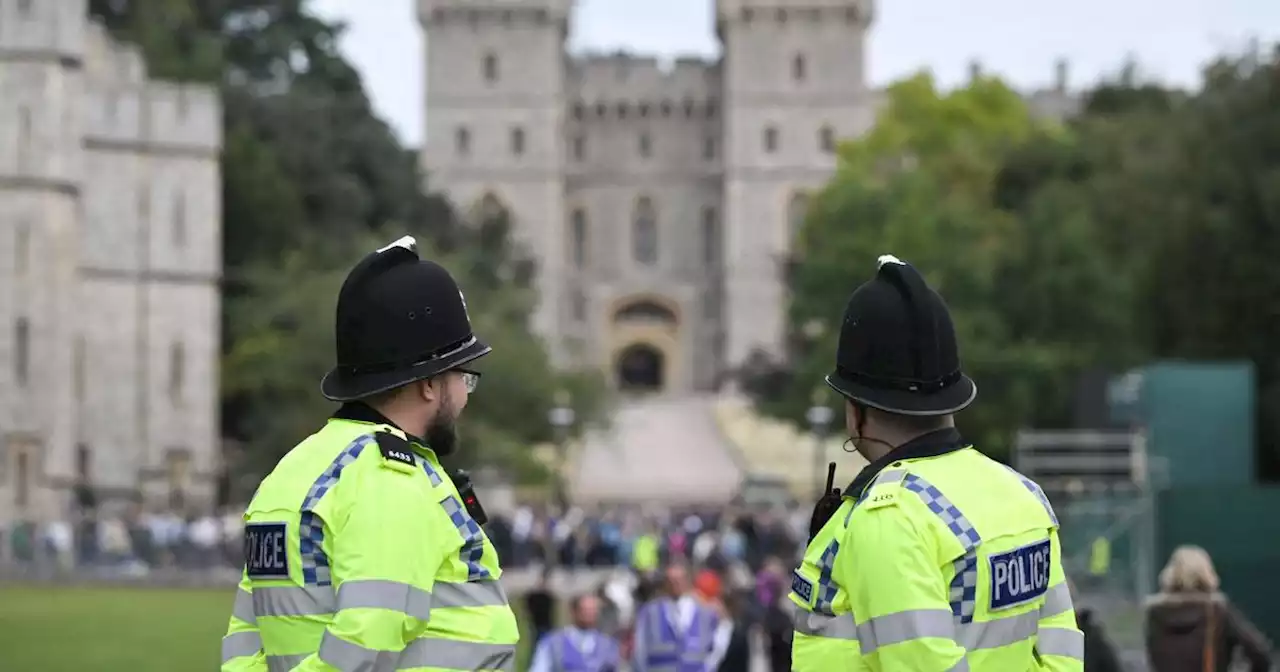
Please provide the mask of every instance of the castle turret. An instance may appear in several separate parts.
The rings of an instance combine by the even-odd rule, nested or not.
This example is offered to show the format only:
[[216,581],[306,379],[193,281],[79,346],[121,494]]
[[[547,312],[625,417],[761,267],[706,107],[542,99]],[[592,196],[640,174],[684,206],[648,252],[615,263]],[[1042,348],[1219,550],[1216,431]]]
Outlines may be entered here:
[[[542,336],[554,337],[557,307],[563,299],[566,246],[562,245],[567,228],[564,204],[565,181],[564,98],[566,72],[564,51],[572,0],[418,0],[418,14],[426,35],[426,129],[422,162],[429,188],[444,192],[462,212],[504,209],[512,215],[513,235],[527,246],[539,262],[537,285],[541,299],[533,319],[533,329]],[[553,338],[550,343],[554,359],[564,362],[562,343]]]
[[837,140],[862,135],[873,123],[873,97],[866,84],[865,48],[873,7],[869,0],[717,0],[716,27],[723,46],[726,244],[727,354],[729,366],[740,366],[755,349],[776,356],[784,355],[786,292],[783,271],[796,231],[807,210],[810,194],[828,180],[834,168]]

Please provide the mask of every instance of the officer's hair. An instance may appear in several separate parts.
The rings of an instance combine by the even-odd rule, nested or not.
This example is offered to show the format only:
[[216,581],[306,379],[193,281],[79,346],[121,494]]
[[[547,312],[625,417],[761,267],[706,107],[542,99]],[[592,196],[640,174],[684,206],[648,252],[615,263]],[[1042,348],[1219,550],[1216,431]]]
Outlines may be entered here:
[[935,415],[927,416],[890,413],[876,409],[868,409],[869,413],[875,414],[879,423],[904,434],[922,434],[946,428],[952,426],[951,415]]

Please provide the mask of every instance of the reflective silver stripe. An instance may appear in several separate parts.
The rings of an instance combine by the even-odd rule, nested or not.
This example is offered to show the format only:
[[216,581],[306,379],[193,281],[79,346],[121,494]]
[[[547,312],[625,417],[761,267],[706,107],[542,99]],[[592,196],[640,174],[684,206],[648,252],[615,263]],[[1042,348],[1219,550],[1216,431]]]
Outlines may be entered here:
[[1016,643],[1033,637],[1038,631],[1040,614],[1038,610],[988,621],[973,622],[959,626],[957,641],[967,650],[993,649]]
[[234,604],[232,616],[237,619],[248,624],[256,625],[256,617],[253,602],[253,595],[241,588],[237,590],[237,593]]
[[271,586],[269,587],[255,587],[252,594],[254,611],[258,617],[277,616],[301,616],[330,614],[335,611],[333,591],[329,586]]
[[342,672],[389,672],[396,669],[400,656],[399,652],[374,650],[349,642],[326,631],[323,637],[317,654],[319,659]]
[[226,635],[222,640],[221,652],[224,663],[234,658],[254,655],[263,649],[259,633],[255,631],[245,631]]
[[360,580],[344,582],[339,588],[337,598],[337,611],[356,608],[371,608],[393,610],[424,621],[429,619],[432,606],[432,594],[427,591],[404,583],[384,580]]
[[1062,656],[1083,660],[1084,652],[1083,634],[1077,630],[1062,628],[1041,628],[1039,632],[1036,648],[1041,654]]
[[500,606],[508,604],[508,598],[499,580],[492,579],[485,579],[480,581],[466,582],[438,582],[434,584],[432,593],[433,597],[432,608],[469,607]]
[[961,660],[948,670],[948,672],[969,672],[970,668],[968,663],[967,658]]
[[307,656],[307,654],[297,654],[293,655],[273,655],[267,656],[267,666],[269,672],[290,672],[295,668],[299,666]]
[[1048,590],[1045,596],[1045,601],[1040,610],[1040,618],[1046,618],[1051,617],[1066,612],[1074,610],[1072,598],[1067,583],[1063,581]]
[[408,644],[400,659],[399,669],[410,669],[422,667],[442,668],[456,670],[500,670],[504,672],[515,672],[515,645],[486,643],[434,638],[419,638]]
[[953,640],[957,637],[953,614],[948,610],[921,609],[904,611],[873,618],[856,626],[862,654],[866,656],[878,648],[926,637],[941,638]]
[[828,615],[811,612],[793,604],[793,621],[795,631],[803,634],[821,637],[854,641],[858,641],[859,634],[852,612],[836,615]]

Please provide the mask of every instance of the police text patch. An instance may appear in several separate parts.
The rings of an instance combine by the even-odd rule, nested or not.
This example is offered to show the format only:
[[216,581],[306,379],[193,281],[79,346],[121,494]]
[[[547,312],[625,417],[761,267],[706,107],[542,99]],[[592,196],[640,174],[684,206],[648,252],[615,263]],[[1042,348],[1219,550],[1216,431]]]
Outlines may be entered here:
[[1038,598],[1047,592],[1049,582],[1051,550],[1050,541],[1047,539],[990,557],[990,575],[991,579],[990,610],[994,611],[1025,604]]
[[793,592],[807,603],[812,603],[814,586],[812,582],[807,579],[797,570],[793,572],[793,578],[791,588]]
[[401,463],[416,468],[417,464],[412,451],[407,441],[387,432],[380,432],[375,435],[383,458],[389,461]]
[[244,551],[247,576],[254,579],[289,579],[287,544],[287,527],[285,523],[250,523],[245,526]]

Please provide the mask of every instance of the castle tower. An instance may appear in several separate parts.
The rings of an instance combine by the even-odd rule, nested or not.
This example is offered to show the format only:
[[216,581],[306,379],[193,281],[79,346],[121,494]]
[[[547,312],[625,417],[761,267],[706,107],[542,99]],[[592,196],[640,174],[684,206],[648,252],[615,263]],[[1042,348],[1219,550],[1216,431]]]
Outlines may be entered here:
[[531,324],[535,332],[547,338],[554,361],[565,363],[564,349],[556,328],[557,307],[563,303],[566,250],[564,115],[565,47],[572,0],[418,0],[418,14],[426,36],[426,111],[425,146],[421,157],[429,188],[445,193],[462,212],[503,208],[512,215],[513,234],[538,261],[537,289],[541,298]]
[[77,98],[81,84],[81,37],[86,21],[84,0],[26,1],[0,3],[0,198],[5,204],[0,210],[0,361],[6,365],[0,372],[0,495],[7,515],[35,515],[52,504],[52,492],[43,486],[53,479],[68,478],[74,439],[72,353],[80,181],[80,122]]
[[716,23],[723,50],[726,241],[725,267],[727,362],[730,367],[741,365],[755,349],[776,356],[785,356],[787,295],[783,273],[795,230],[807,209],[809,195],[825,183],[835,167],[835,145],[839,139],[857,136],[869,129],[874,119],[873,96],[866,82],[865,45],[873,8],[871,0],[716,0]]

